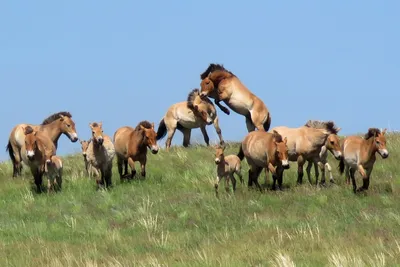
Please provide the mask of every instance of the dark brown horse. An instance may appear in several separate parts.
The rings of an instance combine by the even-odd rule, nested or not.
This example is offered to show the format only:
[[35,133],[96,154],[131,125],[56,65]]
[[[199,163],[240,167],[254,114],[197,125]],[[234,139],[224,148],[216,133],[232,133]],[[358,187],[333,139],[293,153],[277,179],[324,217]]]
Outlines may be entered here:
[[[154,124],[147,121],[142,121],[134,128],[127,126],[122,127],[117,130],[114,135],[114,145],[117,158],[118,170],[121,181],[126,178],[133,179],[136,173],[134,161],[139,161],[141,166],[141,173],[142,177],[146,177],[146,171],[145,167],[147,162],[147,148],[149,148],[153,154],[157,154],[159,149],[156,138],[157,135],[154,129]],[[128,163],[131,169],[131,175],[128,174]],[[123,174],[123,164],[125,169]]]
[[219,103],[222,101],[230,108],[237,113],[245,116],[248,132],[254,131],[255,129],[268,131],[271,123],[271,118],[270,113],[263,101],[254,94],[240,81],[238,77],[231,72],[225,69],[222,65],[214,64],[210,64],[206,71],[200,75],[201,81],[200,85],[201,87],[201,95],[203,98],[207,96],[211,98],[215,99],[215,103],[221,110],[227,114],[229,114],[228,110]]

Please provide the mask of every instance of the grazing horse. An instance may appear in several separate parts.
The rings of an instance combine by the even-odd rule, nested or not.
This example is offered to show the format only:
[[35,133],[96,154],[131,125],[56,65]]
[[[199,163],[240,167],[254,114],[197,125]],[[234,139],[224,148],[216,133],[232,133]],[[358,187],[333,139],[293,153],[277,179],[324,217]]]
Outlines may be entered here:
[[46,160],[45,172],[47,176],[48,180],[48,192],[49,194],[51,190],[56,191],[57,189],[61,190],[62,185],[62,181],[63,165],[61,158],[55,155],[52,155],[50,159]]
[[[327,122],[322,122],[314,123],[312,122],[297,128],[291,128],[284,126],[279,126],[272,129],[278,131],[283,137],[287,137],[287,144],[289,151],[289,161],[296,161],[298,165],[298,176],[297,183],[302,185],[302,179],[304,174],[303,167],[306,161],[310,160],[318,164],[320,160],[320,153],[327,140],[328,136],[332,134],[336,135],[340,129],[335,126],[334,122],[329,121]],[[331,149],[332,154],[339,160],[341,156],[341,150],[337,147],[329,147],[326,149]],[[310,184],[312,179],[308,176]]]
[[13,178],[21,175],[22,168],[21,159],[21,149],[24,143],[24,137],[25,139],[24,131],[25,127],[29,126],[35,131],[42,131],[47,134],[54,144],[57,150],[58,140],[62,134],[67,135],[71,142],[75,142],[79,139],[75,128],[75,124],[72,119],[72,115],[68,112],[59,112],[54,114],[53,114],[44,120],[41,125],[23,124],[19,124],[14,127],[10,133],[9,140],[6,151],[8,151],[13,164]]
[[273,181],[272,189],[275,190],[276,186],[276,181],[278,181],[278,188],[282,191],[283,171],[289,168],[288,156],[287,137],[283,138],[277,131],[273,131],[273,133],[262,131],[253,131],[248,133],[242,142],[240,148],[238,156],[241,161],[245,156],[250,168],[248,174],[248,187],[252,186],[253,182],[262,192],[262,188],[258,182],[258,177],[263,168],[267,169],[272,173]]
[[[386,145],[386,136],[385,138],[386,128],[382,132],[376,128],[369,128],[368,131],[363,138],[358,136],[349,136],[345,138],[342,145],[343,157],[340,161],[339,168],[341,175],[345,171],[347,185],[349,182],[350,177],[351,179],[354,193],[366,190],[368,190],[370,182],[370,176],[376,159],[375,152],[379,153],[383,159],[386,159],[389,155]],[[356,170],[360,173],[363,179],[363,186],[357,189],[356,185],[355,175]]]
[[100,176],[99,169],[91,165],[87,159],[87,150],[91,141],[91,139],[87,140],[89,141],[81,140],[80,142],[82,151],[82,155],[84,160],[85,165],[85,169],[89,178],[90,179],[93,175],[96,179]]
[[[311,172],[312,164],[314,164],[316,180],[316,184],[318,184],[318,178],[319,176],[318,165],[321,170],[322,174],[321,180],[321,184],[325,184],[325,166],[328,170],[330,175],[330,183],[334,183],[332,172],[332,168],[327,161],[328,153],[329,150],[337,160],[341,159],[342,155],[339,136],[337,134],[342,128],[336,128],[336,134],[330,134],[327,138],[325,144],[321,148],[321,150],[317,158],[312,159],[308,159],[308,164],[306,170],[309,182],[311,179]],[[309,120],[305,125],[306,127],[323,128],[325,123],[321,121],[315,120]]]
[[216,146],[215,164],[217,165],[217,177],[215,185],[214,185],[217,196],[218,194],[218,186],[222,178],[225,178],[225,186],[227,193],[229,190],[229,180],[231,180],[233,187],[233,191],[237,190],[236,189],[236,180],[234,176],[234,172],[238,175],[242,184],[243,184],[243,180],[241,172],[241,161],[237,155],[229,155],[225,156],[224,154],[225,146]]
[[166,150],[168,151],[171,145],[171,141],[177,128],[179,130],[184,134],[183,143],[183,147],[188,147],[190,143],[191,129],[200,128],[207,146],[209,145],[209,137],[206,130],[206,125],[214,124],[214,127],[219,137],[220,143],[222,146],[224,143],[221,130],[219,126],[219,122],[216,109],[212,102],[207,98],[201,99],[199,89],[194,89],[189,94],[186,101],[177,103],[170,106],[164,117],[160,122],[157,132],[157,140],[162,139],[168,132],[168,136],[166,142]]
[[100,170],[101,177],[96,179],[98,189],[102,187],[108,188],[112,186],[112,173],[113,159],[115,155],[115,149],[113,143],[111,139],[108,135],[104,134],[102,127],[102,123],[93,122],[88,124],[92,132],[92,140],[89,144],[86,152],[88,163],[92,166]]
[[259,130],[269,131],[271,121],[271,117],[268,109],[262,100],[255,95],[231,72],[225,69],[222,65],[216,64],[210,64],[206,71],[200,75],[201,81],[200,85],[201,87],[201,95],[204,99],[207,96],[214,99],[217,106],[223,111],[229,115],[229,113],[225,107],[221,106],[219,102],[222,101],[230,108],[237,113],[245,116],[248,132],[253,131],[257,128]]
[[22,146],[20,151],[23,162],[29,167],[34,178],[38,193],[41,193],[42,177],[46,170],[46,164],[50,162],[51,157],[55,155],[56,151],[56,147],[48,135],[41,131],[35,131],[30,125],[23,127],[24,135],[25,135],[24,142]]
[[[134,161],[139,161],[141,168],[141,175],[144,179],[146,175],[147,149],[148,147],[153,154],[157,154],[159,149],[156,138],[157,134],[154,130],[154,124],[147,121],[142,121],[134,128],[125,126],[118,129],[114,134],[114,140],[117,158],[118,171],[122,183],[124,179],[133,179],[136,173],[135,165]],[[131,175],[128,174],[128,163],[131,169]],[[123,174],[123,164],[125,169]]]

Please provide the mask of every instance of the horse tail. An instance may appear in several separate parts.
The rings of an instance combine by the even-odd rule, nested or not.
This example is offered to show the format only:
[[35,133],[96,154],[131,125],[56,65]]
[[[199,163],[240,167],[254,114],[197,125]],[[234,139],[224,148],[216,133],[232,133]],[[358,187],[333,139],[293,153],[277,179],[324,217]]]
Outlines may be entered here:
[[340,174],[343,174],[345,167],[343,156],[340,160],[339,164],[338,168],[339,167]]
[[167,134],[167,130],[164,118],[160,121],[159,126],[157,132],[157,134],[156,139],[159,140],[163,138]]
[[10,141],[9,141],[6,147],[6,151],[10,152],[9,153],[9,155],[13,163],[17,162],[16,161],[14,154],[14,150],[13,149]]
[[268,115],[267,119],[264,123],[263,126],[265,131],[268,131],[270,127],[271,123],[271,116],[269,112]]
[[238,152],[237,156],[239,157],[240,161],[242,161],[244,157],[244,152],[243,151],[242,144],[240,144],[239,152]]

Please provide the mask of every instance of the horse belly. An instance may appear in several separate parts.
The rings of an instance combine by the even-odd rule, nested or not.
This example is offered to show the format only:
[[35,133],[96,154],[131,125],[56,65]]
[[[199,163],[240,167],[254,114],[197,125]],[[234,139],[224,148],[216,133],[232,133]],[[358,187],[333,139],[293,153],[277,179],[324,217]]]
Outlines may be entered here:
[[249,114],[250,112],[249,108],[241,101],[231,100],[230,101],[226,103],[228,107],[237,113],[245,116]]

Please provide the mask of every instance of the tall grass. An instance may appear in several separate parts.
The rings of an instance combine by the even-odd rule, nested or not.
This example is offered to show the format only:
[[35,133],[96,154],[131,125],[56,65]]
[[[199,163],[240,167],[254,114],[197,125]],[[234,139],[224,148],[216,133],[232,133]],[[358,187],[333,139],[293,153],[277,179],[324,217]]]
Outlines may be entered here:
[[[215,197],[214,184],[216,173],[213,149],[197,145],[187,149],[175,147],[167,154],[163,149],[156,155],[149,154],[147,178],[121,184],[114,164],[113,179],[114,188],[108,191],[97,191],[94,180],[86,178],[82,156],[78,155],[64,157],[64,179],[62,192],[48,195],[35,193],[29,169],[25,168],[23,177],[12,178],[12,167],[9,161],[0,164],[0,266],[400,266],[400,184],[398,160],[400,156],[400,135],[389,135],[388,140],[390,156],[384,160],[378,158],[373,172],[369,191],[362,195],[354,195],[337,171],[338,162],[329,157],[337,184],[330,184],[325,188],[309,185],[307,179],[301,187],[296,185],[296,164],[291,162],[291,169],[285,172],[284,184],[287,189],[283,192],[248,190],[246,183],[243,187],[239,182],[235,194],[220,190],[219,198]],[[225,149],[227,154],[238,152],[238,144],[232,144]],[[247,182],[247,163],[243,161],[243,174]],[[259,179],[264,182],[264,172]]]

